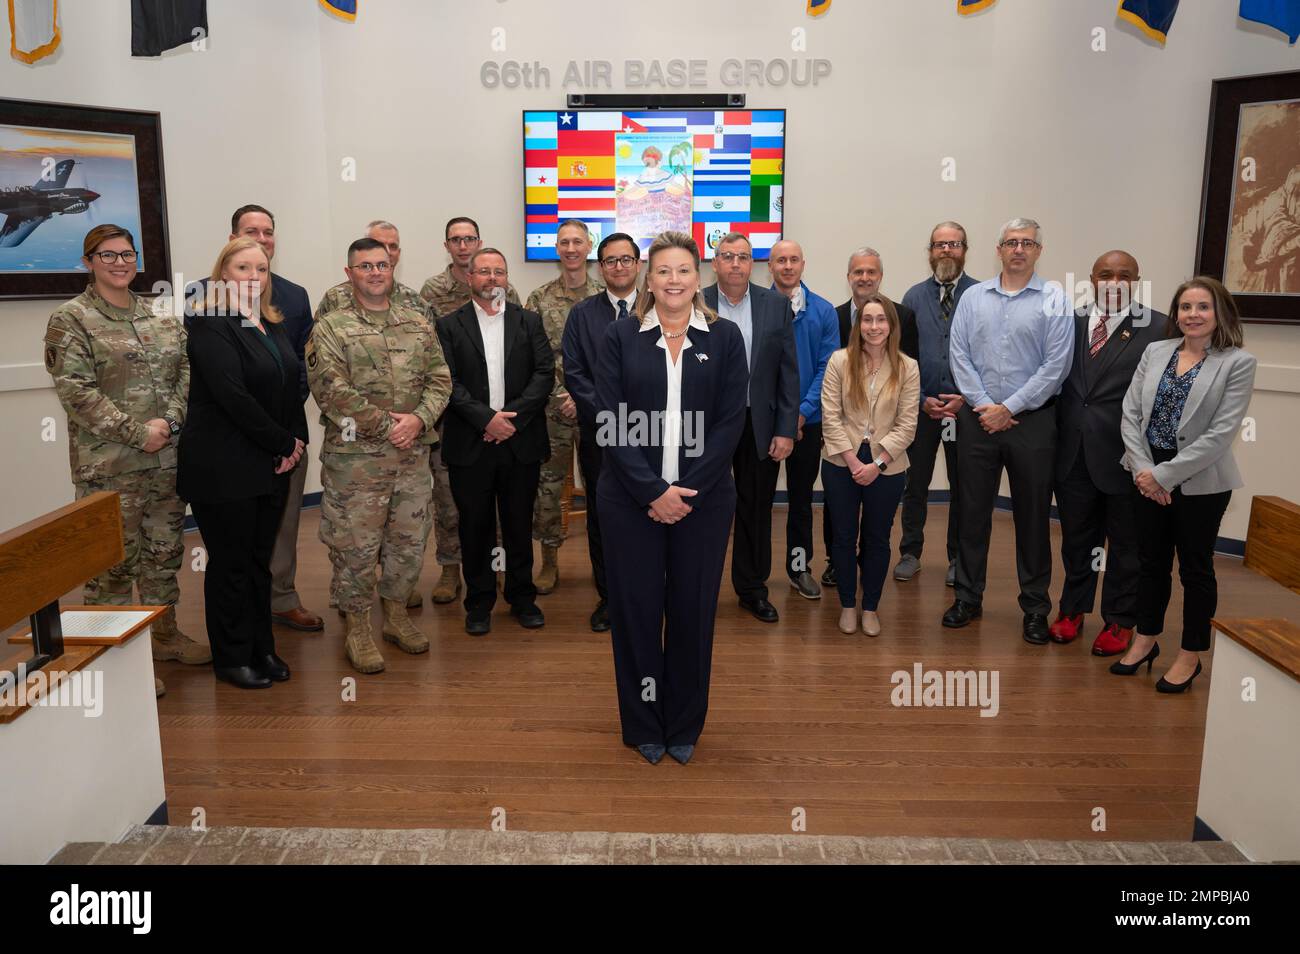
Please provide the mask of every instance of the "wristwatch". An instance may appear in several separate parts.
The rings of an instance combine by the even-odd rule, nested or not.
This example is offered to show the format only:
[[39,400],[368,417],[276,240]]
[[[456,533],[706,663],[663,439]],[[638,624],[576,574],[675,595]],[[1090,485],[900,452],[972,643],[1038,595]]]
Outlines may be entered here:
[[883,473],[887,471],[887,463],[881,456],[873,460],[873,464],[877,467],[879,471]]
[[181,430],[181,426],[174,420],[168,417],[164,417],[164,419],[168,425],[172,436],[178,435]]

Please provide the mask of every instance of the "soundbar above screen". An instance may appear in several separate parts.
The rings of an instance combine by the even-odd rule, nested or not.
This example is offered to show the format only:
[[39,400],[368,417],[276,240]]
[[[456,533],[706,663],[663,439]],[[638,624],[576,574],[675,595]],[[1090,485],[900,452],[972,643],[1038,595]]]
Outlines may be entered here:
[[567,219],[579,219],[588,226],[594,251],[603,236],[620,231],[634,236],[644,253],[654,236],[668,229],[693,234],[705,259],[711,259],[720,239],[730,231],[744,233],[750,238],[756,259],[767,260],[771,246],[782,237],[785,122],[786,110],[682,110],[622,111],[573,109],[523,112],[526,255],[527,261],[555,261],[556,228]]

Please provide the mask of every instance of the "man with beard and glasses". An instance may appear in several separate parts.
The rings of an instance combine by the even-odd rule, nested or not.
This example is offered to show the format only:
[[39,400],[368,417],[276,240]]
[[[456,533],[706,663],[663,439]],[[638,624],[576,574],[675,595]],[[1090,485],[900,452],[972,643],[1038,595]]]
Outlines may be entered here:
[[947,535],[947,586],[955,586],[959,518],[956,416],[964,401],[953,379],[949,356],[950,330],[958,300],[977,281],[963,271],[968,245],[966,230],[955,221],[945,221],[933,228],[927,250],[932,275],[910,288],[903,298],[904,305],[916,314],[922,400],[914,441],[908,451],[910,463],[902,508],[902,535],[899,561],[894,570],[894,579],[907,582],[919,571],[928,506],[928,494],[939,446],[943,446],[950,496]]

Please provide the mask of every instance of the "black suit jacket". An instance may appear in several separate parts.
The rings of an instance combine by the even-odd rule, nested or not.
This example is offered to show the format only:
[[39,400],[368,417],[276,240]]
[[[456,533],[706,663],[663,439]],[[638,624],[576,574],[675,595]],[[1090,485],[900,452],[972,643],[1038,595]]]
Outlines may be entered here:
[[280,353],[281,362],[275,360],[255,327],[244,327],[239,316],[195,315],[189,323],[187,349],[191,373],[186,419],[179,438],[177,488],[181,499],[206,503],[224,502],[277,493],[289,475],[274,475],[276,459],[293,454],[295,438],[307,441],[307,425],[299,390],[299,365],[291,342],[281,325],[266,324],[271,341]]
[[[613,322],[606,331],[595,380],[598,407],[597,440],[602,448],[602,471],[596,494],[611,499],[628,498],[644,508],[666,491],[669,484],[662,479],[663,447],[647,426],[642,430],[646,440],[632,444],[637,418],[666,410],[668,381],[664,350],[657,343],[662,335],[657,331],[642,332],[635,318]],[[722,318],[711,324],[707,332],[691,327],[686,333],[692,347],[681,349],[678,360],[682,367],[681,409],[690,422],[684,425],[676,485],[696,490],[700,499],[726,486],[732,487],[731,464],[744,428],[746,390],[749,379],[740,327]]]
[[283,315],[282,327],[291,343],[300,366],[299,387],[300,397],[304,404],[311,391],[308,385],[304,355],[305,347],[312,330],[314,321],[310,300],[305,288],[273,272],[271,276],[271,302]]
[[1147,346],[1166,337],[1168,316],[1144,306],[1134,305],[1143,312],[1136,318],[1132,313],[1121,322],[1095,357],[1089,357],[1088,312],[1076,313],[1074,351],[1071,369],[1057,401],[1058,429],[1056,471],[1058,478],[1068,474],[1082,447],[1089,475],[1097,489],[1108,494],[1129,493],[1132,487],[1132,477],[1119,463],[1125,452],[1121,431],[1122,404],[1141,357]]
[[[777,292],[756,285],[750,282],[749,289],[753,327],[752,334],[748,396],[758,459],[766,459],[773,436],[794,438],[797,432],[800,398],[797,348],[793,332],[794,315],[789,299]],[[704,290],[703,295],[710,308],[718,310],[719,286],[715,283]]]
[[[554,381],[554,356],[539,315],[507,301],[504,319],[504,410],[516,412],[512,422],[517,432],[504,443],[522,463],[544,462],[551,454],[544,412]],[[435,322],[452,380],[452,393],[443,424],[442,455],[448,465],[469,466],[477,461],[484,447],[483,431],[496,413],[489,404],[490,392],[484,345],[473,301]]]
[[[915,313],[910,307],[890,299],[895,308],[899,319],[900,331],[899,350],[919,362],[919,338]],[[852,325],[852,299],[835,308],[839,324],[841,348],[847,347]]]

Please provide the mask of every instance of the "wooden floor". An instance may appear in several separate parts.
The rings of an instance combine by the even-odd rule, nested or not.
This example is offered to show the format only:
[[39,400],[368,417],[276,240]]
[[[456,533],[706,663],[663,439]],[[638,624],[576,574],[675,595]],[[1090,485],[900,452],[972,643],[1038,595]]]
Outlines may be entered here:
[[[1069,646],[1032,647],[1021,640],[1010,515],[996,513],[984,619],[961,631],[943,630],[938,621],[951,600],[941,551],[926,550],[922,572],[909,584],[887,581],[880,638],[846,637],[837,631],[838,600],[805,601],[788,587],[778,563],[771,594],[782,622],[768,626],[739,611],[725,573],[717,629],[709,720],[693,763],[651,766],[620,742],[609,637],[591,633],[586,622],[595,600],[580,517],[561,553],[562,586],[539,600],[548,622],[540,632],[520,629],[498,604],[490,637],[466,636],[460,603],[435,608],[427,599],[438,569],[429,562],[421,586],[427,605],[413,614],[434,642],[430,653],[412,658],[383,643],[388,670],[376,677],[353,674],[342,653],[342,621],[326,608],[328,562],[317,538],[318,511],[303,513],[298,582],[306,606],[327,616],[324,634],[300,634],[277,627],[277,650],[293,669],[293,679],[265,691],[243,691],[215,682],[208,668],[158,664],[169,691],[159,704],[168,804],[173,823],[185,824],[200,806],[209,825],[485,829],[500,808],[510,830],[787,833],[801,811],[809,833],[1060,839],[1176,840],[1191,837],[1200,766],[1209,673],[1185,696],[1159,696],[1152,677],[1117,678],[1089,650],[1099,617],[1090,616],[1086,637]],[[1001,712],[983,719],[976,708],[902,708],[891,705],[891,674],[919,663],[927,670],[997,670]],[[1300,600],[1231,558],[1220,557],[1220,616],[1300,615]],[[202,637],[201,577],[187,568],[182,575],[181,625]],[[774,510],[774,551],[783,552],[784,507]],[[940,540],[948,510],[931,507],[931,533]],[[1181,593],[1177,584],[1168,632],[1179,630]],[[343,680],[356,676],[356,701],[342,701]],[[1091,828],[1097,808],[1105,810],[1105,833]],[[1062,578],[1059,561],[1052,577],[1054,599]]]

